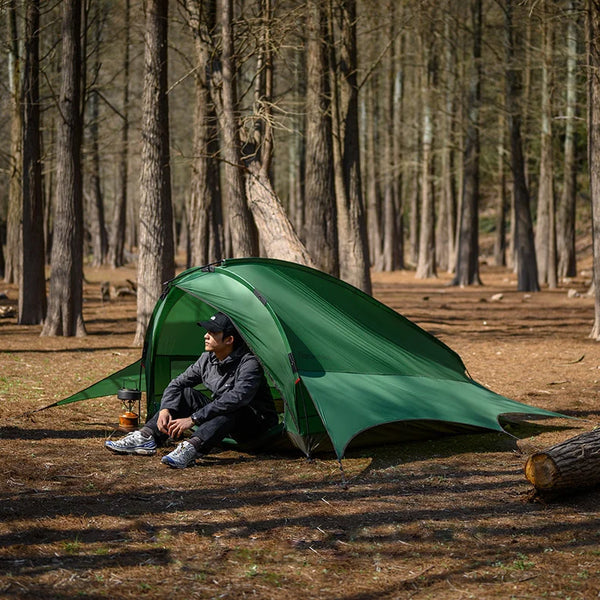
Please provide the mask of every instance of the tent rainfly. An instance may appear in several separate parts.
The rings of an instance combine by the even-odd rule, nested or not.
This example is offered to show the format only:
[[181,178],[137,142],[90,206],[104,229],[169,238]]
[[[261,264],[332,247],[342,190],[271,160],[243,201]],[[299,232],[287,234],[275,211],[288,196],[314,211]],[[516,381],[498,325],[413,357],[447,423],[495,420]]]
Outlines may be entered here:
[[309,456],[317,448],[333,449],[340,460],[351,441],[354,446],[416,439],[443,433],[488,430],[503,431],[498,418],[511,415],[563,416],[503,397],[475,382],[467,373],[461,358],[441,341],[369,295],[325,273],[292,263],[267,258],[226,259],[218,264],[189,269],[166,284],[149,323],[141,359],[89,387],[50,406],[62,405],[88,398],[111,395],[123,387],[145,390],[148,417],[158,410],[162,393],[171,379],[196,360],[204,348],[203,334],[196,324],[220,310],[228,315],[264,368],[282,411],[280,431],[285,431],[291,442]]

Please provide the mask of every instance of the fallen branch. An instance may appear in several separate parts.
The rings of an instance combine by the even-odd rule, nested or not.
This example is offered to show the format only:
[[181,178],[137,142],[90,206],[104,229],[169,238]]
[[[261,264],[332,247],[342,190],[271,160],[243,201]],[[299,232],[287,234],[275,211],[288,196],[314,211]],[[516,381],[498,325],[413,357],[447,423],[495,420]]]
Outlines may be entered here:
[[585,358],[585,354],[583,355],[582,355],[578,358],[574,360],[566,362],[567,363],[559,363],[565,365],[576,364],[580,362]]

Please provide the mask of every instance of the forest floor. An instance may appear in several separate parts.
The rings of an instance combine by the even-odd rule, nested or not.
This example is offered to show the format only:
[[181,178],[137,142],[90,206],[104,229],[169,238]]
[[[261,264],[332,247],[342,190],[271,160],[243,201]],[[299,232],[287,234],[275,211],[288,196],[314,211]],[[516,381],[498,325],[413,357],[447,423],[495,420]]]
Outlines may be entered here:
[[[374,295],[444,341],[461,355],[472,377],[497,392],[517,400],[577,417],[511,425],[510,434],[484,433],[349,452],[343,462],[348,485],[343,487],[338,462],[329,454],[310,461],[299,454],[247,454],[230,451],[216,453],[199,466],[181,471],[168,469],[155,457],[116,457],[103,447],[104,440],[115,432],[122,406],[116,398],[103,398],[24,415],[72,393],[139,358],[140,350],[131,346],[135,329],[135,297],[101,302],[100,281],[135,279],[135,269],[86,269],[84,316],[89,334],[83,338],[40,338],[40,326],[17,326],[15,317],[0,320],[0,598],[151,598],[367,599],[600,598],[600,490],[583,493],[545,504],[527,501],[532,488],[522,472],[527,453],[569,438],[600,424],[600,345],[588,338],[594,319],[593,299],[585,295],[591,279],[589,270],[555,290],[529,294],[516,291],[516,276],[506,269],[482,265],[483,286],[461,289],[448,287],[449,276],[418,282],[411,271],[374,275]],[[16,288],[0,284],[8,296],[0,305],[16,304]]]

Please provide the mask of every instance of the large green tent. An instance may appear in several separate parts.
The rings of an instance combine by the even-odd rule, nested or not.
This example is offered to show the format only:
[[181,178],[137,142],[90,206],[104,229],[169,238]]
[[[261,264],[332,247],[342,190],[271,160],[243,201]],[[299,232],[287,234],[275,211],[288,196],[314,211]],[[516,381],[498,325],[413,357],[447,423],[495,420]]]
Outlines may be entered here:
[[470,378],[460,357],[442,342],[396,312],[361,291],[320,271],[284,261],[255,258],[226,260],[211,266],[189,269],[166,284],[149,324],[141,360],[80,392],[54,404],[59,405],[83,399],[114,394],[122,386],[145,390],[148,416],[158,410],[162,392],[171,379],[185,369],[203,350],[203,331],[195,324],[218,311],[226,313],[262,364],[277,396],[282,401],[282,428],[296,446],[309,455],[318,447],[332,448],[340,459],[350,442],[366,444],[388,440],[401,441],[447,431],[485,429],[503,431],[498,417],[511,414],[558,416],[552,412],[522,404],[492,392]]

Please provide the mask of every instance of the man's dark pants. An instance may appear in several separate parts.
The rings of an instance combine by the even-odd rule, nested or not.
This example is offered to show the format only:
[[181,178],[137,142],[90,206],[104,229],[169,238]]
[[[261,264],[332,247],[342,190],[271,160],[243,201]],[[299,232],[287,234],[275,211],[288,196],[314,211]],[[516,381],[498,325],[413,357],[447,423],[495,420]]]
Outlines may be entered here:
[[[238,441],[245,441],[255,438],[268,430],[274,423],[265,422],[247,405],[237,410],[213,417],[197,426],[193,432],[190,441],[199,453],[206,453],[214,446],[221,442],[223,438],[230,436]],[[191,388],[185,388],[180,396],[167,405],[161,405],[161,409],[169,409],[172,419],[187,418],[211,402],[212,400],[198,390]],[[157,413],[147,421],[142,429],[152,433],[158,444],[164,443],[169,436],[158,430],[157,423],[159,413]]]

